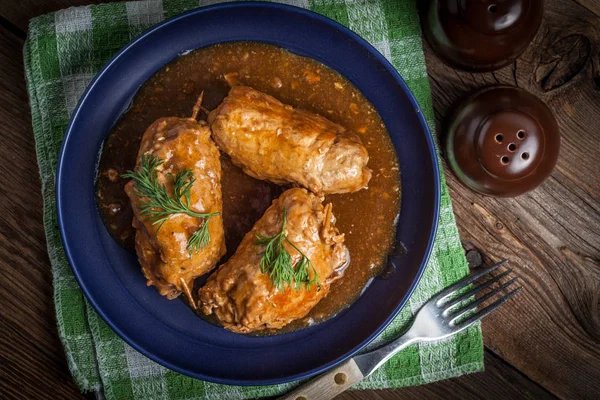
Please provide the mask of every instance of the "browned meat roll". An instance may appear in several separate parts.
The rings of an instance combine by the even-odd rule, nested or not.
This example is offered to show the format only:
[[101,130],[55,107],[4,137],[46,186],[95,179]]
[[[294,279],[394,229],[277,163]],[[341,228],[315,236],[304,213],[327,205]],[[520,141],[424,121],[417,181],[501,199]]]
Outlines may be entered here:
[[213,133],[213,137],[219,148],[229,155],[235,164],[239,166],[248,174],[258,179],[267,180],[279,184],[296,184],[319,194],[354,192],[366,188],[371,176],[371,170],[366,166],[369,159],[368,153],[357,136],[349,132],[345,128],[322,117],[284,104],[272,97],[248,87],[235,86],[217,109],[210,113],[209,120]]
[[[243,239],[235,254],[213,274],[199,292],[199,305],[204,314],[214,314],[224,327],[234,332],[247,333],[271,328],[278,329],[297,319],[304,317],[316,304],[328,294],[331,283],[340,277],[349,259],[343,236],[336,229],[331,204],[323,206],[321,198],[300,188],[295,188],[286,191],[268,208],[263,216]],[[287,270],[285,252],[289,256]]]
[[133,225],[136,229],[136,252],[148,285],[154,285],[161,294],[172,299],[185,292],[191,305],[196,306],[191,294],[194,279],[211,270],[226,252],[222,219],[221,168],[219,152],[210,137],[210,131],[204,122],[199,123],[193,118],[178,118],[170,117],[157,120],[146,131],[141,142],[136,169],[126,176],[133,178],[125,187],[134,211]]

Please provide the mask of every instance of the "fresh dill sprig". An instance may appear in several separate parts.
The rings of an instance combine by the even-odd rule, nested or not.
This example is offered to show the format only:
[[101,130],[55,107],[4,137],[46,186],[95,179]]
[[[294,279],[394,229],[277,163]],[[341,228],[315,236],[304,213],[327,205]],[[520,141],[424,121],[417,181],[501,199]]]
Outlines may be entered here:
[[171,195],[164,184],[159,182],[156,168],[162,164],[163,160],[152,155],[143,155],[139,167],[134,171],[129,171],[121,176],[125,178],[131,178],[134,182],[134,192],[141,200],[140,215],[144,217],[154,225],[158,225],[157,232],[171,215],[181,213],[203,219],[202,226],[189,237],[187,248],[191,255],[206,247],[210,240],[210,234],[208,228],[209,219],[221,213],[197,213],[190,208],[190,194],[195,178],[191,170],[185,169],[178,172],[176,176],[168,174],[173,183],[173,194]]
[[190,254],[196,253],[200,250],[206,248],[206,247],[210,241],[210,234],[208,228],[208,221],[210,217],[209,215],[204,221],[199,229],[194,232],[189,238],[187,248]]
[[[265,247],[260,263],[262,273],[268,273],[273,281],[273,285],[281,292],[285,292],[285,285],[292,287],[297,291],[306,283],[307,288],[319,281],[317,272],[309,258],[295,245],[286,236],[285,231],[287,220],[287,211],[284,207],[282,227],[280,233],[271,237],[267,237],[257,233],[257,244]],[[292,258],[290,254],[283,243],[287,243],[297,250],[301,257],[294,267]],[[311,270],[313,274],[312,280],[310,274]]]

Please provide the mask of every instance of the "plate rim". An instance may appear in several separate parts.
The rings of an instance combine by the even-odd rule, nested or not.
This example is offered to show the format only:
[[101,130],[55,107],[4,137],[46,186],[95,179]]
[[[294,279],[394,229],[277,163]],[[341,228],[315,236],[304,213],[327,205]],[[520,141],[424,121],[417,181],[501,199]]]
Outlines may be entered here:
[[[261,1],[241,1],[222,3],[195,8],[166,19],[141,33],[122,48],[98,71],[81,96],[72,114],[65,132],[57,161],[55,184],[55,193],[57,220],[61,241],[70,267],[86,299],[98,314],[115,333],[129,345],[150,359],[172,370],[194,378],[220,384],[246,386],[281,384],[317,375],[348,359],[357,353],[379,336],[384,329],[391,323],[406,305],[420,281],[431,257],[438,228],[441,198],[441,181],[439,159],[434,138],[416,98],[400,74],[386,58],[367,41],[354,32],[334,20],[310,10],[286,4]],[[427,144],[432,161],[432,170],[434,177],[434,208],[432,215],[433,220],[424,256],[414,279],[400,303],[378,328],[355,348],[339,357],[312,370],[281,378],[244,380],[219,378],[205,375],[173,364],[163,359],[137,344],[136,341],[123,332],[97,304],[86,286],[74,264],[70,247],[65,238],[67,234],[63,222],[66,211],[62,205],[60,194],[64,190],[64,179],[61,179],[64,162],[66,157],[65,150],[74,131],[73,126],[87,97],[109,68],[122,56],[141,41],[153,33],[192,15],[209,12],[216,9],[242,8],[243,7],[279,9],[285,11],[298,13],[312,19],[316,19],[330,27],[338,30],[355,41],[380,63],[401,87],[416,112],[418,121],[424,131]]]

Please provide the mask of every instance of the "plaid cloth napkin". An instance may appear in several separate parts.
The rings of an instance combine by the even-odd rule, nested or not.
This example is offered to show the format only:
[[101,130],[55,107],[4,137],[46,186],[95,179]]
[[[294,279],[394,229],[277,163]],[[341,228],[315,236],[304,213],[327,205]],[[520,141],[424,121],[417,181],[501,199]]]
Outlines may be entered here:
[[[55,171],[61,142],[71,114],[89,82],[110,57],[137,35],[154,24],[186,10],[215,2],[211,0],[152,0],[71,8],[32,19],[24,51],[26,74],[44,201],[44,221],[48,250],[53,270],[54,296],[59,333],[74,380],[82,391],[96,391],[99,397],[110,399],[227,399],[278,395],[294,387],[297,383],[264,387],[238,387],[214,384],[186,377],[154,363],[122,341],[101,319],[86,301],[70,269],[62,247],[57,226],[55,203]],[[433,111],[423,52],[415,0],[286,0],[291,4],[312,10],[334,19],[353,30],[373,44],[399,71],[417,98],[429,123],[433,129]],[[449,340],[436,343],[415,345],[398,354],[367,379],[356,385],[356,389],[390,388],[421,384],[483,370],[483,347],[480,326],[476,325]],[[469,273],[457,230],[445,181],[442,176],[442,197],[439,229],[432,256],[419,286],[403,311],[370,347],[376,346],[399,335],[419,306],[436,293]]]

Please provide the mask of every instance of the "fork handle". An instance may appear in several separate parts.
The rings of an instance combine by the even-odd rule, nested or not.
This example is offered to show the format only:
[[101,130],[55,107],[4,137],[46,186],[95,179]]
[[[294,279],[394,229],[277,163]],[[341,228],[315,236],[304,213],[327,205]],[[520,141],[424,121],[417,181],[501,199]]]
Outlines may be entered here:
[[351,386],[364,378],[364,377],[353,358],[351,358],[338,366],[318,377],[309,381],[293,391],[281,397],[279,400],[326,400],[331,399],[343,392]]

